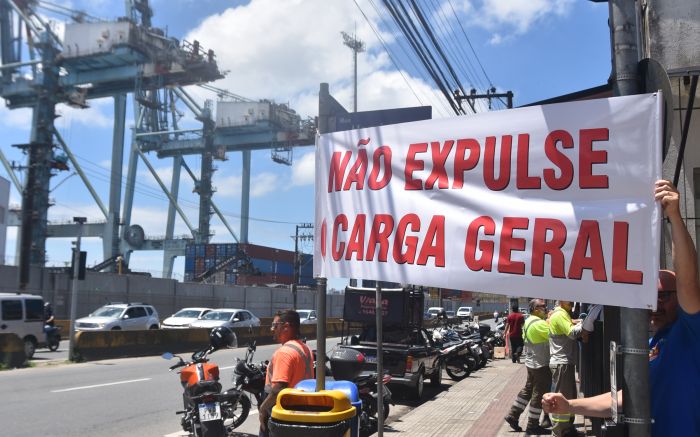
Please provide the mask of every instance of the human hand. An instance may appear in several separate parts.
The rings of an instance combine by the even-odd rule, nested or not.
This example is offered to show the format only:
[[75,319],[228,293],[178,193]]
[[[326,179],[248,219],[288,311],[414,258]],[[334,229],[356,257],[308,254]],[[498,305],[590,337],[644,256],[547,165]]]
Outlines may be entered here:
[[562,414],[566,414],[570,413],[570,405],[568,400],[560,393],[547,393],[543,395],[542,402],[542,407],[546,413]]
[[670,182],[666,180],[658,180],[655,184],[655,200],[660,202],[666,216],[670,218],[672,217],[680,217],[679,202],[680,196],[675,186]]

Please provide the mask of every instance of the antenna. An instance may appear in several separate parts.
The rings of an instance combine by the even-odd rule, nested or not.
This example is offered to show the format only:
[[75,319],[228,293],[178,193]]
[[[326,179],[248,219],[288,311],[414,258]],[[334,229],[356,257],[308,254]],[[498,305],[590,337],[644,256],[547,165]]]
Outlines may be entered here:
[[357,112],[357,54],[365,51],[365,45],[363,41],[357,39],[355,35],[351,36],[345,32],[341,32],[344,41],[344,45],[348,47],[353,51],[354,71],[354,79],[353,112]]

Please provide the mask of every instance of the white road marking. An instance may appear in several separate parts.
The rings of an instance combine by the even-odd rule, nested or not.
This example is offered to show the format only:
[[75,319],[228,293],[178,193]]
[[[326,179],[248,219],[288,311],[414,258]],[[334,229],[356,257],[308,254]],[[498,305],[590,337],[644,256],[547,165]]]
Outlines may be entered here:
[[147,381],[152,378],[143,378],[141,379],[129,380],[125,381],[121,381],[94,385],[78,387],[63,389],[57,390],[53,390],[50,392],[55,393],[66,392],[71,391],[87,389],[102,387],[116,385],[138,382]]

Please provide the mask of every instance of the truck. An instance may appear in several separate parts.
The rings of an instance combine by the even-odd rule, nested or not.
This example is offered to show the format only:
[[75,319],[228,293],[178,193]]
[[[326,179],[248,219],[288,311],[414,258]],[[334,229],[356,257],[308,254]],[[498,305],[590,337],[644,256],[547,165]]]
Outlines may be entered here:
[[[403,288],[382,290],[382,324],[383,368],[391,377],[389,384],[392,390],[398,388],[407,390],[411,398],[422,400],[425,380],[429,380],[432,385],[439,386],[441,382],[443,365],[440,359],[440,350],[423,326],[423,311],[424,297],[423,288],[411,286]],[[344,323],[359,325],[360,333],[341,337],[341,347],[355,349],[365,356],[365,370],[369,372],[376,371],[377,352],[376,307],[375,290],[367,288],[345,287]]]

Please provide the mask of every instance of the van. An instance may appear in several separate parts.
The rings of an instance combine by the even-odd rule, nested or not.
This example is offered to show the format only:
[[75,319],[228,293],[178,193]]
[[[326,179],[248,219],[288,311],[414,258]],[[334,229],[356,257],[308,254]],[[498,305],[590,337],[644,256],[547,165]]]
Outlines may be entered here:
[[473,317],[472,311],[472,307],[459,307],[456,314],[458,318],[462,319],[463,320],[471,321]]
[[27,294],[5,293],[0,293],[0,333],[9,333],[17,335],[24,343],[25,354],[27,359],[31,359],[40,343],[45,344],[45,335],[43,331],[44,321],[44,302],[41,296]]

